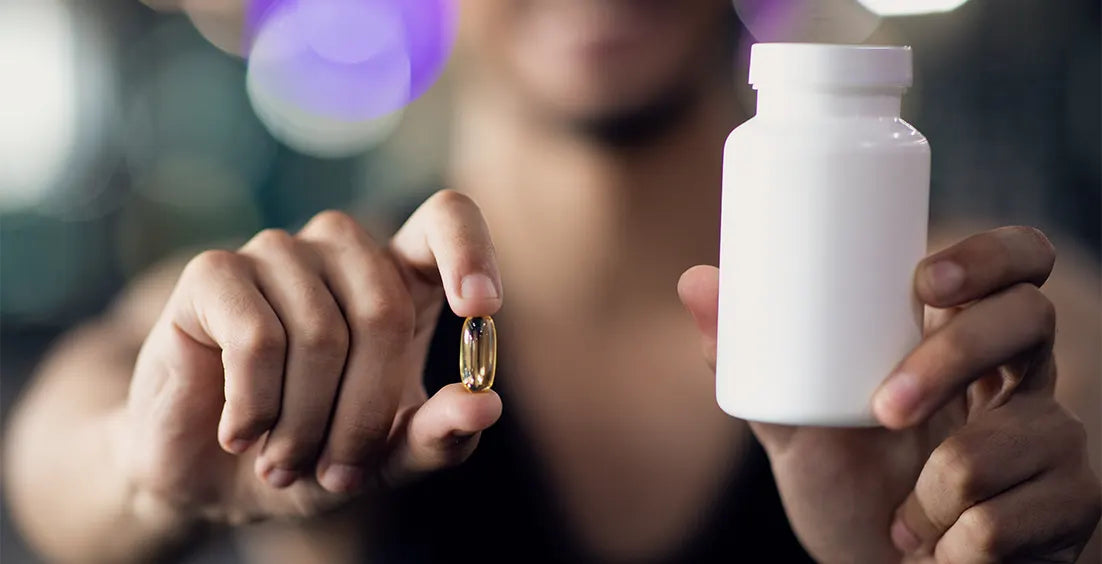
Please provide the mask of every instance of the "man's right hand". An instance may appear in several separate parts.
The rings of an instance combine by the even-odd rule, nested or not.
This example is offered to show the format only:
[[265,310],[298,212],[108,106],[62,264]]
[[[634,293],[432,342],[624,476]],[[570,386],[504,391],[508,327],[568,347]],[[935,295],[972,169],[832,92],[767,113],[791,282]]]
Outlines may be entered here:
[[470,393],[457,383],[445,387],[429,399],[421,383],[425,356],[443,301],[459,316],[491,315],[501,306],[501,284],[489,232],[477,206],[464,195],[443,190],[425,202],[387,244],[377,243],[349,216],[332,211],[315,216],[297,235],[270,229],[259,234],[237,252],[207,251],[190,261],[138,357],[125,412],[118,417],[117,458],[131,482],[135,503],[169,509],[179,516],[235,523],[274,516],[309,516],[336,507],[362,491],[367,493],[464,460],[474,449],[480,432],[494,423],[501,413],[501,400],[494,392]]

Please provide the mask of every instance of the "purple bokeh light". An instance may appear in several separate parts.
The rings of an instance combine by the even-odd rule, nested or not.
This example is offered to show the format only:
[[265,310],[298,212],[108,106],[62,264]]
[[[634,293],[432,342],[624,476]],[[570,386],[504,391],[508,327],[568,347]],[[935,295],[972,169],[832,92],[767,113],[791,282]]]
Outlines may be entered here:
[[881,19],[855,0],[733,0],[733,4],[740,19],[756,40],[764,42],[799,42],[860,43],[867,39],[880,23]]
[[250,0],[246,16],[246,53],[257,84],[305,110],[334,118],[358,120],[376,118],[400,109],[424,93],[438,78],[446,63],[455,40],[458,14],[455,0]]
[[411,68],[411,83],[410,92],[411,100],[415,99],[428,90],[438,77],[449,57],[456,38],[458,19],[456,0],[396,0],[401,7],[401,11],[406,30],[406,42]]

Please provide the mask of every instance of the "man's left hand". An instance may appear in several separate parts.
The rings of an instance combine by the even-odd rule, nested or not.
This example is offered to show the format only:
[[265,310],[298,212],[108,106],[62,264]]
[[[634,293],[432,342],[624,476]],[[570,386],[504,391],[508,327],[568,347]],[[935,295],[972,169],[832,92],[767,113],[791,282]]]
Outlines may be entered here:
[[[805,547],[818,560],[828,562],[874,562],[899,561],[968,563],[1014,561],[1074,562],[1099,521],[1102,505],[1099,481],[1088,465],[1085,427],[1054,399],[1056,368],[1053,353],[1056,312],[1040,289],[1050,273],[1056,256],[1052,244],[1034,228],[1009,227],[978,234],[924,259],[915,272],[915,291],[927,307],[925,338],[897,367],[873,397],[873,410],[886,429],[832,429],[751,423],[753,430],[767,451],[790,522]],[[683,274],[678,290],[704,335],[708,360],[714,365],[719,271],[712,267],[696,267]]]

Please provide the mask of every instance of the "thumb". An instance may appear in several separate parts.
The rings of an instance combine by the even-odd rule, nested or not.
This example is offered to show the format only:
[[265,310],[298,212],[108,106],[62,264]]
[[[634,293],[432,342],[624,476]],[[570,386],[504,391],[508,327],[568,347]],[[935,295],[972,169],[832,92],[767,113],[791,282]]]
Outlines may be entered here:
[[710,367],[714,369],[716,360],[716,341],[718,318],[719,272],[716,267],[701,265],[691,268],[681,275],[678,285],[678,294],[683,304],[692,316],[702,337],[705,357]]
[[[678,292],[682,302],[693,317],[702,337],[705,359],[714,371],[716,364],[719,281],[719,268],[701,265],[692,267],[681,275],[678,285]],[[795,429],[788,426],[755,422],[751,422],[751,427],[766,449],[772,453],[772,446],[787,444]]]
[[444,387],[409,415],[404,425],[400,425],[393,440],[393,446],[381,469],[381,480],[387,488],[399,485],[424,474],[461,463],[471,455],[477,445],[480,433],[491,426],[499,419],[502,409],[501,398],[491,390],[474,393],[467,390],[462,384],[454,383]]

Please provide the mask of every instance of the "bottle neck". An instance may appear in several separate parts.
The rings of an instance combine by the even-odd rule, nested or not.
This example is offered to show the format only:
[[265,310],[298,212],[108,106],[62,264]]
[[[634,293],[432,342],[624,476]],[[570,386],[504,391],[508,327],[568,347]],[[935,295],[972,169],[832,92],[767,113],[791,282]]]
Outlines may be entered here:
[[899,118],[904,88],[878,88],[844,89],[814,88],[783,86],[784,87],[758,88],[757,115],[776,117],[840,117],[855,116]]

